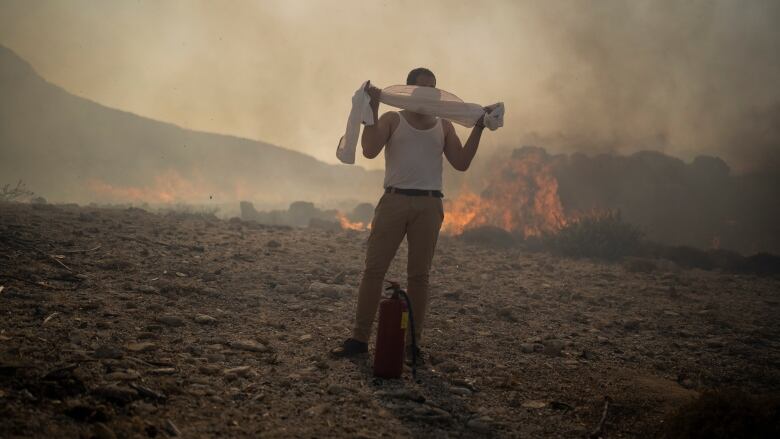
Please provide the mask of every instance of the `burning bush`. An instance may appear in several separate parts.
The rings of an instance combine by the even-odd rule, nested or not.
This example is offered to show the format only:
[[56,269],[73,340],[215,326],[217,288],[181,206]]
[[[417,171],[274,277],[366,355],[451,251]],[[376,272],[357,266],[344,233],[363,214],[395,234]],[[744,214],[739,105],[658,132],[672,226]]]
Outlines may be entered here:
[[636,254],[640,247],[644,234],[636,227],[623,221],[619,212],[611,212],[595,216],[588,216],[570,223],[562,228],[556,233],[547,234],[543,239],[546,246],[551,250],[564,256],[577,257],[590,257],[611,260],[617,260],[623,257]]

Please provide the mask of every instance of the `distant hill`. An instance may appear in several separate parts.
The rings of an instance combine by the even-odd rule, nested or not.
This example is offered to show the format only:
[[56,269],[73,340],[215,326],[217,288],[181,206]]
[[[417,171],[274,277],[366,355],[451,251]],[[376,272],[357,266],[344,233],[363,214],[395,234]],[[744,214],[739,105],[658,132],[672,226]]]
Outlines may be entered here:
[[[194,131],[104,106],[90,100],[75,96],[39,76],[29,64],[7,48],[0,46],[0,184],[13,183],[22,178],[30,189],[50,200],[85,203],[92,201],[130,201],[206,203],[211,202],[229,202],[245,199],[261,203],[283,205],[296,199],[319,202],[350,201],[375,201],[381,190],[382,173],[353,166],[325,164],[307,155],[262,142],[230,136]],[[331,139],[334,150],[338,139]]]

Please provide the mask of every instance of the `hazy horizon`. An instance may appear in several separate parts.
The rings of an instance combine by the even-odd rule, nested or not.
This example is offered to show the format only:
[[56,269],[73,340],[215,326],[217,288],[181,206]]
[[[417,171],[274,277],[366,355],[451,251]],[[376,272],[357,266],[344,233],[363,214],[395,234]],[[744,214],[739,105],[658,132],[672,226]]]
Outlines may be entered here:
[[[24,58],[48,81],[101,104],[193,129],[256,139],[308,154],[328,163],[336,163],[334,148],[343,130],[352,91],[366,78],[383,87],[402,82],[411,67],[426,66],[437,74],[439,87],[456,93],[464,100],[486,104],[501,100],[507,104],[506,127],[484,135],[483,154],[502,146],[537,144],[555,152],[628,153],[643,149],[656,150],[687,160],[702,154],[722,157],[737,171],[779,168],[780,87],[774,78],[780,77],[780,4],[773,2],[600,3],[566,2],[494,2],[476,7],[466,2],[369,2],[271,1],[259,3],[157,2],[40,2],[0,1],[0,42]],[[383,161],[360,159],[358,164],[374,170],[383,166]]]

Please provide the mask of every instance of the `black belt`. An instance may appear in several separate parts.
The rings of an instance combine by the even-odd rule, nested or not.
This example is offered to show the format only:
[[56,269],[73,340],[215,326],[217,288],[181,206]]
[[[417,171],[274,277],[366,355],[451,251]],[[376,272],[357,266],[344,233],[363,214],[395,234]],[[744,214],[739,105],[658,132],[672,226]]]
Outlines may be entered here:
[[429,196],[439,198],[443,198],[444,194],[438,190],[430,190],[408,189],[394,188],[393,186],[385,188],[385,193],[392,193],[405,195],[412,196]]

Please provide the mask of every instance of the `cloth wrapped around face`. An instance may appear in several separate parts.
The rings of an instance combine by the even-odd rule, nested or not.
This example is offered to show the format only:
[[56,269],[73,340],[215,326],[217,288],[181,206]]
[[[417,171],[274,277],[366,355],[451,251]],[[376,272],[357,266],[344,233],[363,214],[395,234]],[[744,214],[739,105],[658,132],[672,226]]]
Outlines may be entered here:
[[[495,130],[503,125],[503,119],[505,110],[503,102],[484,107],[477,104],[464,102],[452,93],[432,87],[426,87],[407,85],[393,85],[382,90],[380,100],[384,104],[418,113],[439,117],[470,128],[474,126],[481,116],[485,114],[484,125],[491,130]],[[365,90],[367,82],[364,82],[352,97],[352,105],[347,123],[346,131],[339,141],[336,153],[338,159],[345,164],[353,164],[355,160],[355,154],[361,123],[370,126],[375,122],[370,104],[370,97]]]

